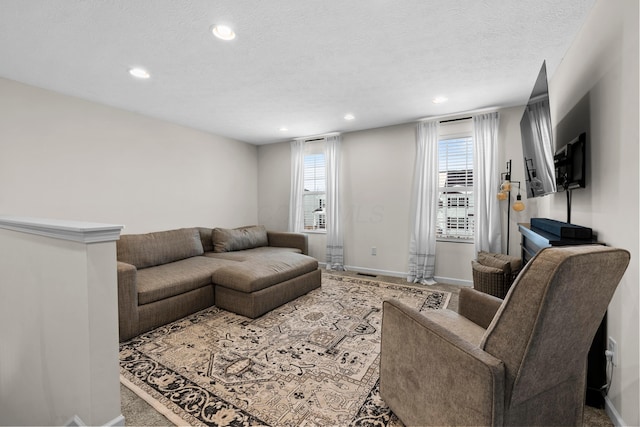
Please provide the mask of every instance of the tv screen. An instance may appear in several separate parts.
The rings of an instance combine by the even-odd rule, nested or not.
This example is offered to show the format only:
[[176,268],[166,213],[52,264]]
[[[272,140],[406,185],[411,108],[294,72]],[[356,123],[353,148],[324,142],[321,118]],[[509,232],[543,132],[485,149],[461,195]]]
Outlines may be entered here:
[[557,150],[554,159],[556,175],[556,181],[558,190],[570,190],[578,188],[584,188],[586,185],[586,158],[585,154],[586,144],[586,133],[582,133],[576,138],[561,148]]
[[526,193],[528,198],[543,196],[557,191],[555,175],[553,142],[546,67],[546,62],[543,63],[520,122],[523,153],[525,165],[525,171]]

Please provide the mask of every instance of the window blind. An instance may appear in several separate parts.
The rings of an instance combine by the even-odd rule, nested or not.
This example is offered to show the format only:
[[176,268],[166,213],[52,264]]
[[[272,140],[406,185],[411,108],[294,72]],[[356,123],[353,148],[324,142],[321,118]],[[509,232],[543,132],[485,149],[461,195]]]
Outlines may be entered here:
[[325,192],[326,188],[326,176],[325,159],[324,154],[310,154],[304,156],[304,191],[317,192]]
[[437,226],[437,238],[450,239],[472,240],[474,235],[473,152],[473,140],[471,136],[441,139],[438,144],[439,172],[439,196]]
[[324,139],[317,141],[309,141],[305,149],[304,164],[304,189],[303,200],[304,222],[304,229],[326,232],[326,166],[324,150]]

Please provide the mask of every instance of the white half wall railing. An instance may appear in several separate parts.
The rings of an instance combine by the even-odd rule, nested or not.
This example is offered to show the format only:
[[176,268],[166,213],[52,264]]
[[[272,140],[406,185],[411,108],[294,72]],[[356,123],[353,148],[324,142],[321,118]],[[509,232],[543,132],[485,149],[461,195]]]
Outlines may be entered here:
[[61,425],[81,422],[87,425],[125,425],[120,409],[116,250],[115,241],[119,239],[122,226],[116,225],[7,216],[0,216],[0,344],[0,425]]

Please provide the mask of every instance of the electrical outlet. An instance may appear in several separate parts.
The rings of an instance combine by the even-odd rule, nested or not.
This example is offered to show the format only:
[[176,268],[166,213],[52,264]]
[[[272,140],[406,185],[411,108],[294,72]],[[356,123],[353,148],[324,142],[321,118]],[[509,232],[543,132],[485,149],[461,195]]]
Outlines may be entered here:
[[376,247],[372,247],[371,250],[371,254],[372,256],[376,256],[377,254],[377,249]]
[[616,341],[610,336],[608,337],[607,352],[611,352],[606,355],[610,354],[611,361],[613,366],[617,366],[618,362],[617,357],[618,359],[617,345]]

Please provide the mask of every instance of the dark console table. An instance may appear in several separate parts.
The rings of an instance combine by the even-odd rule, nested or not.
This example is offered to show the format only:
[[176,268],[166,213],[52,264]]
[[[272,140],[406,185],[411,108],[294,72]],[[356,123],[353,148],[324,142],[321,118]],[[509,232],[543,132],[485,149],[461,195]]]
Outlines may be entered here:
[[590,239],[580,239],[561,237],[551,233],[531,226],[530,224],[521,223],[517,225],[522,236],[521,247],[522,261],[523,265],[531,259],[542,248],[554,246],[571,246],[589,244],[597,244],[597,238],[592,236]]
[[[600,408],[604,407],[604,397],[600,390],[607,382],[606,373],[606,360],[605,356],[606,344],[606,335],[607,331],[606,324],[606,313],[597,331],[588,354],[586,405],[592,406]],[[536,227],[532,227],[531,224],[520,223],[518,224],[521,235],[521,245],[522,261],[523,265],[531,259],[537,252],[546,247],[557,246],[570,246],[590,244],[599,244],[596,237],[590,232],[590,237],[584,238],[562,237],[556,234]],[[562,234],[559,230],[557,234]],[[560,226],[563,224],[555,224]]]

